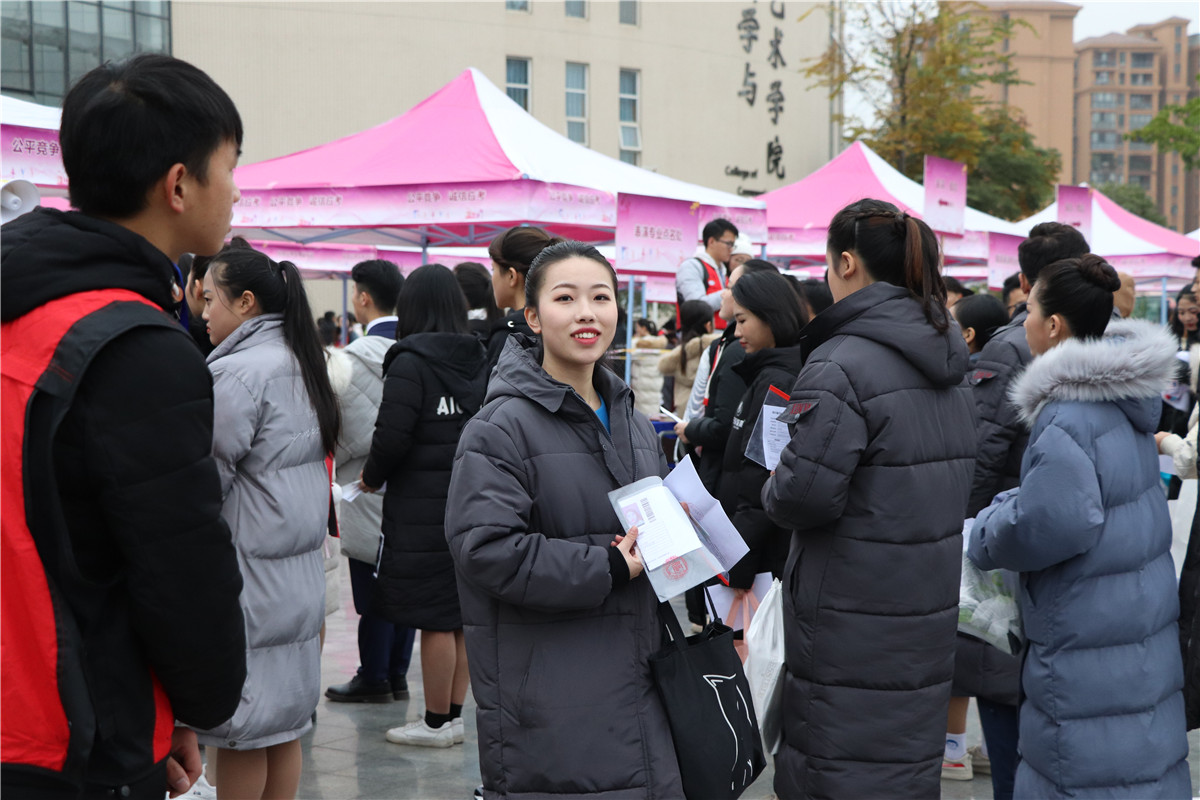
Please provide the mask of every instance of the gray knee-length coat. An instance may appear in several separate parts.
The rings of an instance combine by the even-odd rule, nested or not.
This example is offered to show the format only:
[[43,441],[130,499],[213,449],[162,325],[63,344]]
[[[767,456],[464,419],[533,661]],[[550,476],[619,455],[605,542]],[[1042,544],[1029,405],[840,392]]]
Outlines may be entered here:
[[242,323],[207,358],[214,377],[214,456],[219,469],[224,500],[221,512],[232,534],[244,582],[240,600],[246,624],[247,674],[240,705],[231,720],[210,731],[198,732],[201,743],[232,749],[257,749],[297,739],[312,727],[311,717],[320,696],[319,631],[324,618],[325,585],[323,555],[329,509],[329,481],[318,422],[296,360],[282,333],[282,314],[265,314]]
[[573,389],[548,377],[533,356],[531,338],[510,336],[489,387],[487,403],[465,427],[458,446],[446,510],[446,532],[456,565],[472,687],[478,707],[479,754],[485,798],[568,798],[600,795],[609,800],[684,797],[667,719],[651,679],[648,658],[662,646],[655,594],[644,575],[614,588],[609,545],[624,528],[607,500],[607,492],[646,476],[666,474],[660,443],[647,419],[634,411],[631,390],[609,370],[597,369],[594,384],[608,405],[611,435]]
[[1160,479],[1154,432],[1161,410],[1160,395],[1174,375],[1176,343],[1165,330],[1148,322],[1112,322],[1103,340],[1069,340],[1038,357],[1014,383],[1013,397],[1031,431],[1019,487],[979,514],[970,537],[968,555],[981,569],[1005,568],[1021,572],[1019,599],[1028,646],[1023,668],[1016,797],[1191,798],[1183,694],[1183,667],[1176,622],[1179,608],[1171,554],[1172,528]]
[[785,660],[783,745],[776,759],[775,788],[781,798],[937,798],[954,659],[964,514],[973,476],[975,447],[974,402],[963,380],[969,357],[957,325],[938,333],[906,289],[876,282],[836,303],[809,323],[803,343],[808,357],[791,393],[796,423],[775,475],[763,487],[764,510],[774,521],[794,531],[784,576]]

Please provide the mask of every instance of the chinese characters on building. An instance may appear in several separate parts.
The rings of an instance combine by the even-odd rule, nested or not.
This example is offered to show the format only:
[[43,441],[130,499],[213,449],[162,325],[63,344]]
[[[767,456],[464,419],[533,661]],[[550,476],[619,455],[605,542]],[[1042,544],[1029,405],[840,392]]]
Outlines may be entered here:
[[[772,37],[765,41],[766,49],[759,48],[759,52],[764,54],[765,66],[759,66],[757,71],[750,57],[754,55],[755,44],[759,38],[760,24],[757,17],[758,5],[752,5],[742,9],[736,28],[741,47],[748,56],[744,63],[743,79],[737,94],[753,109],[757,98],[759,71],[769,69],[773,74],[787,67],[787,61],[783,53],[784,30],[778,25],[771,25]],[[770,91],[765,96],[764,112],[769,116],[772,124],[777,126],[786,106],[783,75],[773,75],[775,79],[767,81]],[[784,179],[783,157],[783,148],[778,135],[766,145],[766,173]],[[769,10],[772,18],[782,21],[785,17],[785,3],[781,0],[771,0]]]

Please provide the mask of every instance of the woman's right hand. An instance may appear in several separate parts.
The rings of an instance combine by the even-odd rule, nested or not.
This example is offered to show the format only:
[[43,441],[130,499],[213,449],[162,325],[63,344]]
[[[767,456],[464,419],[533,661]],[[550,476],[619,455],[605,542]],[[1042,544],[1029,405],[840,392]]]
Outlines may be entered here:
[[625,560],[631,580],[640,575],[645,570],[639,553],[636,549],[636,542],[638,534],[638,529],[635,525],[624,535],[617,535],[613,544],[621,553]]

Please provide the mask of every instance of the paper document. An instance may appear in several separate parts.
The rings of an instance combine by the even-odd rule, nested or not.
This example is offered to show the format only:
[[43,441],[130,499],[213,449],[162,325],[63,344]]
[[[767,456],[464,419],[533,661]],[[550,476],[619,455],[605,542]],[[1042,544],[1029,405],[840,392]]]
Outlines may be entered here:
[[782,453],[791,439],[790,431],[787,423],[777,419],[786,407],[790,396],[771,385],[748,442],[744,455],[772,472],[777,467]]
[[[361,487],[361,483],[358,481],[342,486],[342,493],[341,498],[343,502],[353,502],[359,496],[365,493]],[[380,495],[386,491],[386,481],[375,493]]]
[[626,530],[638,526],[638,547],[646,570],[656,569],[668,561],[698,549],[702,545],[691,522],[675,497],[657,477],[640,480],[625,489],[635,490],[612,500]]
[[722,571],[727,571],[749,552],[744,540],[735,528],[717,499],[707,492],[697,472],[692,459],[689,455],[677,463],[676,467],[663,482],[677,499],[688,504],[691,517],[699,527],[699,535],[704,546],[720,565]]
[[682,419],[670,411],[664,406],[660,405],[659,408],[659,412],[678,423],[683,421]]
[[1178,475],[1173,456],[1167,455],[1159,455],[1159,463],[1160,473],[1167,475],[1175,476]]

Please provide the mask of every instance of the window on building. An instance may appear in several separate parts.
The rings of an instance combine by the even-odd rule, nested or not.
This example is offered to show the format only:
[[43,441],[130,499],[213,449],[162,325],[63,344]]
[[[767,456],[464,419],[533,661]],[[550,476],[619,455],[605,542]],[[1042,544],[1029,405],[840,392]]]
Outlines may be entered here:
[[1093,67],[1099,67],[1114,66],[1116,62],[1114,51],[1094,51],[1093,56]]
[[1175,38],[1178,39],[1182,38],[1182,34],[1183,28],[1177,25],[1174,30],[1175,32]]
[[520,105],[526,111],[530,111],[530,59],[508,57],[506,64],[506,89],[508,96]]
[[1119,55],[1119,64],[1123,67],[1126,63],[1126,54],[1123,50]]
[[1181,63],[1177,62],[1174,65],[1174,77],[1177,81],[1181,76]]
[[1099,112],[1093,111],[1091,115],[1092,129],[1116,129],[1117,116],[1115,112]]
[[569,17],[585,19],[587,16],[587,5],[586,0],[564,0],[565,10],[565,15]]
[[1153,143],[1136,140],[1129,140],[1128,145],[1130,151],[1152,151],[1154,147]]
[[1130,94],[1129,109],[1145,110],[1153,108],[1153,96],[1150,94]]
[[1091,167],[1088,181],[1094,185],[1121,182],[1121,177],[1120,163],[1114,153],[1093,153],[1091,157]]
[[1178,215],[1178,205],[1174,203],[1171,207],[1171,216],[1174,217]]
[[111,0],[76,2],[5,0],[0,6],[3,22],[0,26],[1,46],[0,82],[5,93],[50,105],[59,105],[71,82],[105,61],[122,59],[136,52],[171,52],[170,4],[166,2],[134,2]]
[[1130,77],[1130,84],[1134,86],[1150,86],[1153,82],[1153,77],[1151,73],[1132,73]]
[[638,0],[619,0],[618,4],[619,8],[619,21],[621,24],[638,25]]
[[1174,45],[1174,53],[1177,58],[1181,55],[1181,43],[1177,41]]
[[1125,85],[1126,81],[1126,75],[1123,71],[1122,73],[1119,73],[1119,84],[1121,85]]
[[1172,198],[1176,198],[1178,195],[1178,185],[1174,183],[1171,187],[1171,194]]
[[587,100],[588,66],[585,64],[566,62],[566,117],[568,138],[580,144],[588,145]]
[[1112,73],[1107,71],[1097,71],[1095,74],[1095,84],[1100,85],[1106,85],[1111,83],[1112,77]]
[[1128,183],[1132,185],[1140,186],[1145,191],[1149,192],[1150,188],[1151,179],[1149,175],[1130,175]]
[[1152,169],[1152,157],[1143,155],[1133,155],[1129,157],[1129,172],[1150,172]]
[[511,11],[530,12],[530,5],[529,0],[505,0],[506,9]]
[[1092,149],[1118,149],[1121,141],[1120,134],[1114,131],[1092,131],[1090,135]]
[[1179,172],[1179,163],[1172,163],[1172,175],[1177,176]]
[[1136,69],[1152,69],[1154,66],[1154,53],[1138,53],[1136,52],[1131,54],[1131,68]]
[[639,163],[642,146],[640,134],[640,74],[638,70],[621,69],[619,76],[619,143],[621,160],[635,165]]
[[1092,94],[1092,108],[1115,108],[1120,105],[1119,100],[1124,96],[1111,92],[1096,92]]
[[1152,118],[1152,115],[1148,114],[1130,114],[1129,119],[1129,131],[1137,130],[1148,125]]

